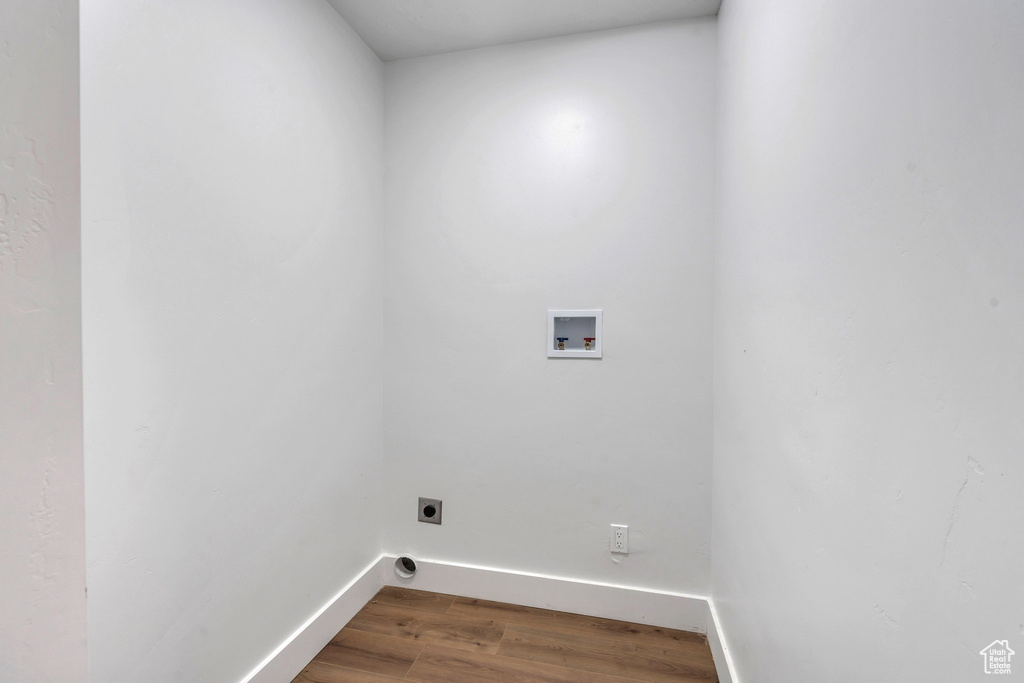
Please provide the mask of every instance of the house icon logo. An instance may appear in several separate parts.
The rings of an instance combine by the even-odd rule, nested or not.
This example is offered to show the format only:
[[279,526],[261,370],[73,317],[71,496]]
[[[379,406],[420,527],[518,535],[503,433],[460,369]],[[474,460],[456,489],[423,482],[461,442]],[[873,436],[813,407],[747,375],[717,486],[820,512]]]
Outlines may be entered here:
[[995,640],[980,652],[984,659],[984,674],[1011,674],[1011,658],[1015,653],[1009,646],[1007,640]]

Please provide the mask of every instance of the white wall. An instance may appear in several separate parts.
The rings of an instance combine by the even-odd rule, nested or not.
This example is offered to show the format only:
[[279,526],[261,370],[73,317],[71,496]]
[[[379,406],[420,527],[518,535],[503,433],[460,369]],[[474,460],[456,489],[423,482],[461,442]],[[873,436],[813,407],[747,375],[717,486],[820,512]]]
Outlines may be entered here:
[[[713,21],[657,25],[392,62],[385,65],[386,252],[385,303],[386,471],[385,548],[439,559],[661,589],[706,593],[709,587],[712,312],[712,249],[715,26]],[[547,308],[604,308],[604,359],[599,361],[546,358]],[[442,527],[416,522],[416,498],[420,495],[444,499]],[[611,522],[630,524],[630,556],[611,556],[608,541]]]
[[43,683],[82,680],[85,672],[85,560],[83,514],[79,188],[78,3],[70,0],[0,3],[0,681]]
[[84,324],[90,679],[96,681],[238,681],[380,553],[379,493],[381,461],[382,379],[382,65],[328,5],[320,0],[128,1],[89,1],[83,7]]
[[965,681],[983,678],[980,650],[998,637],[1024,653],[1024,545],[1024,243],[1022,178],[1024,174],[1024,4],[1010,0],[791,3],[760,0],[726,0],[720,19],[720,153],[716,278],[714,593],[743,681]]

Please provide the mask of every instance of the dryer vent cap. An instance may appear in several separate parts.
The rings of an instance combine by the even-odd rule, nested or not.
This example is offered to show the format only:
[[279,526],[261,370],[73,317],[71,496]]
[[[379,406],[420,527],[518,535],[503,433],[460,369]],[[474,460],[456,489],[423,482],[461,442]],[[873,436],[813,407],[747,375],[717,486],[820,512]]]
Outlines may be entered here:
[[415,575],[416,569],[416,563],[413,558],[406,556],[397,557],[395,564],[395,572],[400,578],[409,579]]

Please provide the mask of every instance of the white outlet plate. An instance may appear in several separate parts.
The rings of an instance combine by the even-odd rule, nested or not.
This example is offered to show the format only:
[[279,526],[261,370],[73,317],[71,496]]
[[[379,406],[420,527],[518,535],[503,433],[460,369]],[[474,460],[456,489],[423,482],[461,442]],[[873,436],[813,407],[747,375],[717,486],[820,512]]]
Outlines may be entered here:
[[625,554],[629,554],[628,545],[628,525],[622,525],[612,524],[610,530],[610,548],[612,553]]

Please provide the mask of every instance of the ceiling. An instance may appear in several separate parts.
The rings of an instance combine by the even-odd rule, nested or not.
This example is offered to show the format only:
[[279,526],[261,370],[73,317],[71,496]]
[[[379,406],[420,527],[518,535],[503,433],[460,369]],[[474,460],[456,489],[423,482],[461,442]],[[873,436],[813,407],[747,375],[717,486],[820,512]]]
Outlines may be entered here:
[[661,21],[698,18],[716,15],[722,0],[328,0],[341,15],[383,61],[622,27]]

